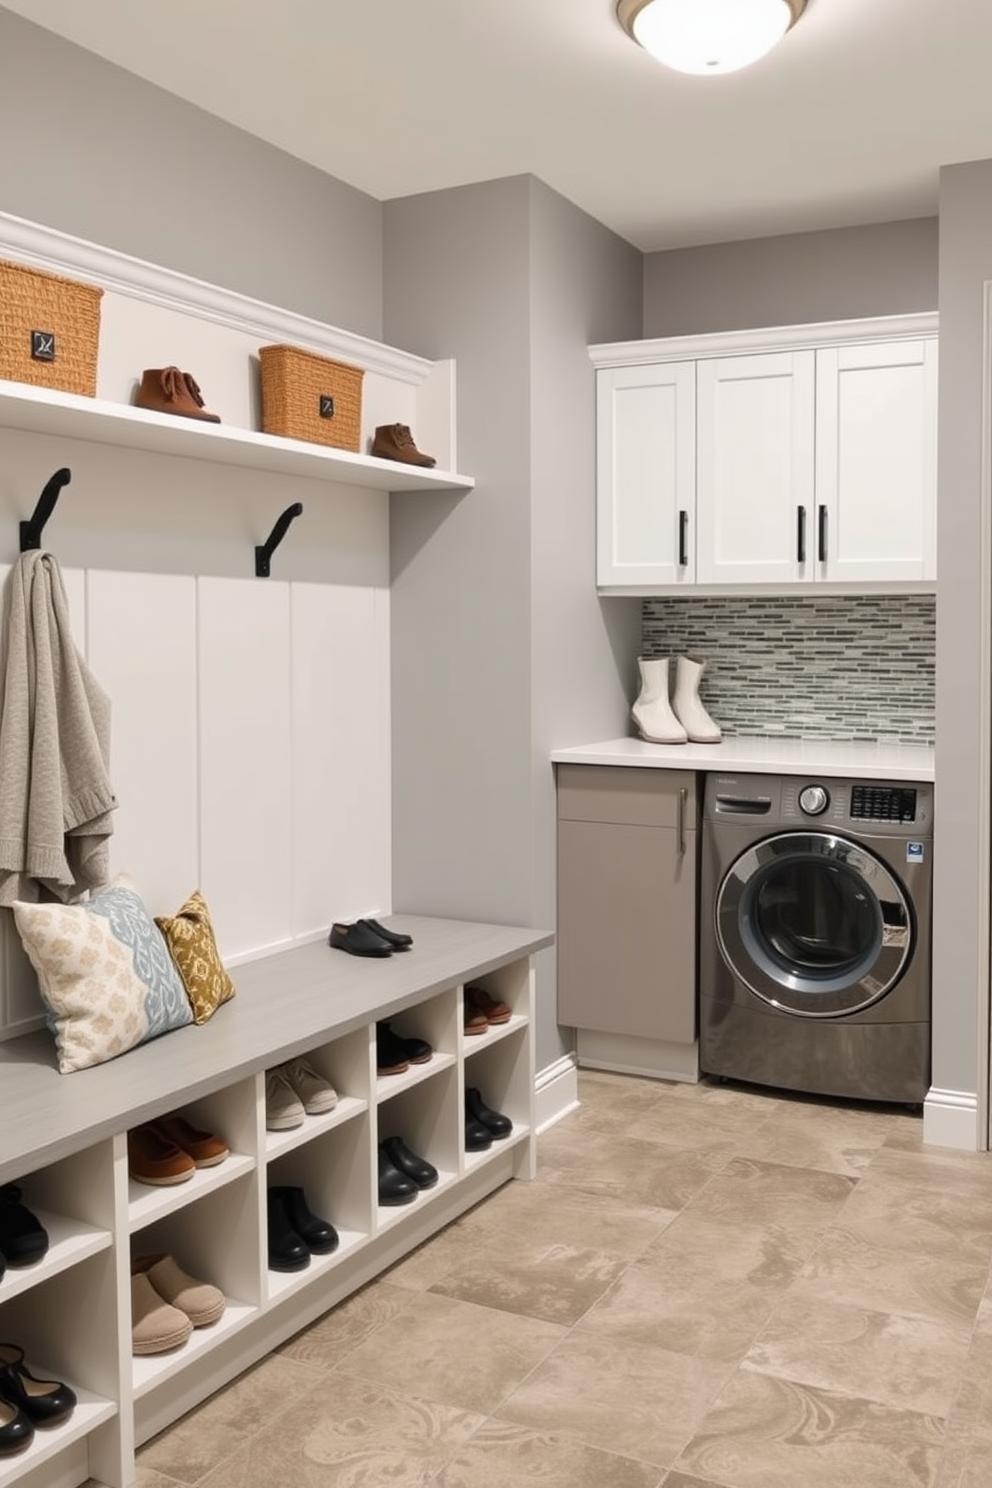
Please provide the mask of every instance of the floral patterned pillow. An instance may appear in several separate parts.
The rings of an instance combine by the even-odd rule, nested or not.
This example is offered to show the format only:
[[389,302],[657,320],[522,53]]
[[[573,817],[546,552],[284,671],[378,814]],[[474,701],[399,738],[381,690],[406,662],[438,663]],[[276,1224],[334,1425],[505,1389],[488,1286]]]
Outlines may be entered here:
[[49,1028],[54,1034],[59,1071],[66,1073],[103,1063],[152,1038],[193,1022],[193,1013],[182,982],[164,940],[137,891],[128,879],[123,876],[77,905],[17,902],[12,906],[16,927],[38,979]]

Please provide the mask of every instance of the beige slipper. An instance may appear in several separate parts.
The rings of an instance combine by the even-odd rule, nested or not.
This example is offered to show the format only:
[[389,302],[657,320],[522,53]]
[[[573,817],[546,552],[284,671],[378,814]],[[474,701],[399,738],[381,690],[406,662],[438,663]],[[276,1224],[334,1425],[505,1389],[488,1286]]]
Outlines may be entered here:
[[133,1258],[131,1264],[132,1274],[144,1274],[159,1298],[186,1317],[194,1328],[209,1326],[219,1319],[225,1308],[225,1295],[213,1285],[196,1280],[183,1271],[172,1256],[160,1254]]
[[136,1355],[147,1355],[170,1351],[183,1345],[193,1332],[193,1325],[186,1315],[163,1300],[143,1272],[131,1277],[132,1352]]

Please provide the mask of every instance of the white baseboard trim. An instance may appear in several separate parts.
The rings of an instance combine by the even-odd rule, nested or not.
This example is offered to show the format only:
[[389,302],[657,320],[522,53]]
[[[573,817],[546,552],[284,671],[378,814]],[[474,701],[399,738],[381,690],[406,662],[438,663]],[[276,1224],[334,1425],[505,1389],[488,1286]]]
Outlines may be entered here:
[[695,1083],[699,1080],[698,1042],[683,1044],[585,1030],[577,1030],[577,1059],[580,1066],[650,1078]]
[[578,1088],[578,1065],[574,1054],[567,1054],[537,1073],[535,1083],[535,1128],[538,1135],[554,1125],[565,1116],[579,1107]]
[[985,1142],[979,1140],[978,1121],[978,1098],[976,1093],[940,1089],[932,1087],[924,1101],[923,1116],[924,1126],[923,1135],[925,1144],[973,1151],[985,1149]]

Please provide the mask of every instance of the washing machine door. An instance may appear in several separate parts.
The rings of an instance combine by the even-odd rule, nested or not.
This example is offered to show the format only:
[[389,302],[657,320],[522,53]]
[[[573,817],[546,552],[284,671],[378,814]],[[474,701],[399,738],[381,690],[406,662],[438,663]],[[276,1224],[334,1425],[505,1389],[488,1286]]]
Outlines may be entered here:
[[757,997],[779,1011],[805,1017],[835,1017],[865,1009],[883,997],[899,980],[912,951],[912,914],[904,890],[883,862],[866,848],[843,837],[819,832],[789,832],[773,835],[748,847],[726,872],[715,899],[715,930],[720,950],[730,970]]

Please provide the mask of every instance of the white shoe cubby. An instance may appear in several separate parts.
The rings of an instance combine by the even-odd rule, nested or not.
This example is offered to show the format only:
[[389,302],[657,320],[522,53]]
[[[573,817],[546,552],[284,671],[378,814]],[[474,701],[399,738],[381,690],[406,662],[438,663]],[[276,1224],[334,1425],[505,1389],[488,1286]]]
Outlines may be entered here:
[[[235,969],[238,996],[207,1025],[182,1029],[96,1069],[59,1077],[48,1033],[32,1033],[0,1046],[0,1073],[8,1119],[0,1136],[0,1182],[15,1182],[50,1236],[47,1255],[31,1267],[8,1268],[0,1280],[0,1340],[20,1344],[34,1373],[71,1383],[80,1403],[64,1425],[37,1433],[26,1453],[0,1459],[0,1488],[73,1488],[89,1479],[118,1488],[134,1482],[134,1448],[509,1179],[534,1173],[533,955],[551,936],[513,927],[403,918],[397,924],[414,935],[414,950],[377,963],[331,951],[324,942],[296,947]],[[188,1274],[219,1287],[227,1302],[222,1317],[172,1352],[134,1357],[131,1350],[131,1257],[171,1254]],[[225,1138],[230,1155],[186,1181],[161,1187],[137,1183],[128,1174],[127,1130],[170,1111]],[[268,1268],[267,1189],[272,1184],[302,1185],[310,1210],[334,1224],[340,1245],[295,1273]],[[339,1096],[333,1109],[284,1132],[266,1128],[265,1071],[301,1053],[331,1083]],[[439,1169],[439,1182],[402,1207],[378,1204],[378,1143],[393,1134]],[[478,1085],[487,1104],[511,1116],[514,1131],[481,1153],[464,1151],[465,1089]],[[432,1046],[431,1058],[397,1075],[377,1074],[376,1022],[382,1018],[400,1035],[420,1037]],[[511,1005],[511,1019],[474,1037],[464,1033],[464,987],[470,981]]]

